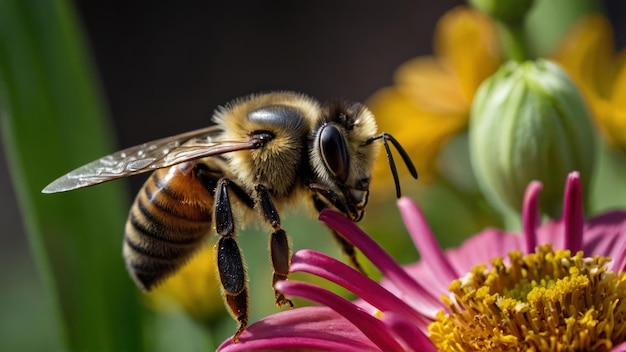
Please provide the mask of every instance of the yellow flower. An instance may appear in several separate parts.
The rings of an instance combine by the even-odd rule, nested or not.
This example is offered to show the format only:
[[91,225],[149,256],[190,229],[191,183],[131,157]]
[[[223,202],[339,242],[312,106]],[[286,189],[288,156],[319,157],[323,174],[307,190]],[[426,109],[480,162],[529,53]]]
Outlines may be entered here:
[[[395,73],[395,85],[378,90],[368,101],[368,105],[376,116],[380,130],[390,132],[402,143],[414,160],[422,178],[427,178],[432,172],[433,162],[443,144],[467,126],[470,106],[474,95],[480,83],[494,72],[503,60],[495,26],[489,19],[477,11],[467,7],[456,7],[442,16],[436,27],[434,41],[434,56],[417,57],[402,64]],[[387,167],[379,166],[375,172],[374,180],[389,178]]]
[[182,308],[195,319],[200,322],[205,323],[215,316],[224,313],[223,302],[217,280],[213,248],[207,245],[198,253],[179,271],[147,295],[151,306],[157,310],[176,310]]
[[561,43],[557,48],[553,56],[575,80],[581,90],[590,109],[600,129],[604,134],[610,144],[619,149],[622,153],[626,153],[626,49],[616,52],[613,40],[613,30],[608,20],[599,13],[582,18],[566,35]]

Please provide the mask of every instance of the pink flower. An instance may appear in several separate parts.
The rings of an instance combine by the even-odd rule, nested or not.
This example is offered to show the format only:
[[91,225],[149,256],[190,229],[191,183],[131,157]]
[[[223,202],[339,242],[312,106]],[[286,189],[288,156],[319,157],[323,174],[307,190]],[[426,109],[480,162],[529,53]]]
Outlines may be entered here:
[[361,299],[351,302],[327,290],[308,283],[289,281],[277,282],[276,287],[287,295],[303,297],[322,305],[294,309],[269,316],[252,325],[240,336],[237,345],[229,339],[220,346],[219,351],[287,350],[398,351],[472,350],[507,349],[564,350],[569,347],[577,350],[626,351],[626,294],[626,212],[618,211],[602,214],[584,222],[579,173],[573,172],[567,179],[562,219],[541,225],[536,201],[542,186],[537,181],[527,187],[522,216],[523,230],[522,235],[495,229],[487,229],[469,239],[460,248],[444,251],[440,248],[417,205],[408,198],[399,199],[398,204],[409,232],[422,257],[421,262],[403,267],[355,225],[339,214],[329,211],[322,212],[319,219],[342,234],[368,257],[386,277],[379,284],[343,263],[317,251],[302,250],[293,255],[291,270],[311,273],[336,283],[355,293]]

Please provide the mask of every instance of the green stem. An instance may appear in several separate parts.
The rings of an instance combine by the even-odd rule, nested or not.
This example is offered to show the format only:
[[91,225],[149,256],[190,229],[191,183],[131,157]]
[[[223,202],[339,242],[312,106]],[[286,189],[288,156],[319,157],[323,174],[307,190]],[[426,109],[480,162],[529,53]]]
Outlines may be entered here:
[[512,23],[498,22],[498,25],[506,56],[510,59],[518,62],[522,62],[530,58],[523,22],[516,22]]

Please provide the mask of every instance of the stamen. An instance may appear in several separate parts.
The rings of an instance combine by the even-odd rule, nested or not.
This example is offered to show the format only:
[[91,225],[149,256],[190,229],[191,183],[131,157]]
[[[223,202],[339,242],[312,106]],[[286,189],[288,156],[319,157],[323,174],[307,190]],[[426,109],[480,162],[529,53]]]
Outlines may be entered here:
[[429,326],[431,341],[442,351],[485,351],[489,350],[508,351],[608,351],[626,339],[626,275],[609,271],[606,265],[611,259],[607,257],[584,258],[582,251],[573,256],[569,250],[553,251],[550,245],[538,246],[537,252],[524,256],[518,251],[509,253],[510,265],[505,265],[502,257],[492,261],[493,269],[487,271],[485,265],[476,266],[463,280],[456,280],[450,286],[451,296],[442,298],[450,313],[438,312],[437,321]]

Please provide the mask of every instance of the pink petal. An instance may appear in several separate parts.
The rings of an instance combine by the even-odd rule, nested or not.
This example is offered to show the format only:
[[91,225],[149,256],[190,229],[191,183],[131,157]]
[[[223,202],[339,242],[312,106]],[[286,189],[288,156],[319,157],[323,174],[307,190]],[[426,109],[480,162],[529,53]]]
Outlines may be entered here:
[[522,213],[522,223],[525,242],[525,252],[526,254],[534,252],[537,245],[537,236],[536,231],[540,224],[540,215],[538,207],[538,196],[543,187],[540,181],[532,181],[526,189]]
[[[442,309],[441,301],[437,305],[429,304],[424,304],[423,300],[413,294],[408,293],[404,290],[397,287],[394,282],[384,277],[379,284],[390,293],[410,306],[416,311],[423,315],[427,322],[432,322],[436,317],[436,313]],[[450,284],[441,280],[432,275],[430,268],[421,261],[404,267],[404,269],[408,275],[418,280],[427,287],[430,293],[439,297],[443,294],[448,292],[447,287]]]
[[524,246],[522,237],[516,233],[505,232],[504,230],[488,228],[466,240],[459,248],[447,250],[446,255],[449,261],[462,276],[470,271],[475,265],[482,264],[488,264],[490,260],[496,257],[506,257],[508,252],[515,250],[521,250]]
[[287,295],[302,297],[326,306],[332,309],[350,321],[358,329],[362,332],[377,346],[383,351],[400,351],[402,348],[390,333],[382,321],[371,315],[351,302],[329,291],[308,283],[285,281],[278,281],[275,286],[277,290]]
[[403,343],[407,351],[425,352],[436,351],[436,349],[428,337],[424,332],[417,328],[414,323],[406,319],[402,316],[393,313],[383,314],[383,320]]
[[611,352],[626,352],[626,342],[620,344],[616,346],[614,346],[611,350]]
[[[465,241],[459,248],[449,249],[444,252],[448,262],[454,267],[454,270],[460,273],[459,278],[466,274],[476,265],[485,263],[489,264],[490,260],[498,256],[505,257],[509,251],[521,249],[523,239],[518,234],[505,232],[497,229],[487,229]],[[448,286],[450,282],[444,281],[437,277],[432,275],[430,267],[421,262],[413,264],[404,267],[405,271],[412,277],[418,280],[434,294],[439,297],[443,294],[448,294]],[[394,294],[403,297],[403,290],[399,289],[387,280],[383,279],[380,284]],[[429,318],[433,319],[437,311],[442,309],[441,303],[431,311],[425,311],[419,308],[415,308]],[[413,301],[408,303],[413,305]]]
[[563,210],[563,217],[565,236],[565,248],[570,249],[572,253],[575,253],[582,249],[582,238],[584,221],[582,199],[582,192],[579,174],[578,172],[573,172],[568,175],[565,190]]
[[442,250],[418,206],[410,198],[405,197],[398,199],[397,203],[402,215],[404,222],[413,241],[420,254],[423,262],[432,270],[431,274],[444,282],[450,282],[459,277],[459,273],[454,270],[444,255]]
[[614,270],[624,270],[626,263],[626,211],[614,211],[597,216],[592,218],[585,224],[583,248],[584,253],[588,255],[598,254],[611,257],[614,261],[611,265]]
[[340,214],[329,210],[323,210],[318,217],[330,227],[340,233],[350,242],[356,247],[361,250],[366,257],[380,270],[383,275],[404,293],[404,296],[409,297],[416,302],[420,308],[419,311],[425,312],[441,306],[438,298],[407,274],[400,264],[398,263],[373,240],[364,232],[353,223]]
[[376,282],[356,270],[341,262],[325,254],[310,250],[301,250],[292,255],[291,272],[306,272],[324,278],[341,286],[347,289],[379,310],[383,312],[394,312],[407,318],[412,320],[414,325],[420,325],[425,331],[430,321],[404,302],[386,290]]
[[228,352],[270,350],[310,350],[347,351],[354,352],[379,350],[372,342],[348,320],[327,307],[303,307],[271,315],[248,327],[239,337],[239,343],[233,343],[230,338],[219,346],[218,351]]
[[564,224],[562,220],[556,221],[550,221],[537,229],[537,245],[551,244],[553,249],[566,249],[565,237],[564,232]]

